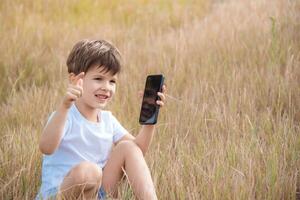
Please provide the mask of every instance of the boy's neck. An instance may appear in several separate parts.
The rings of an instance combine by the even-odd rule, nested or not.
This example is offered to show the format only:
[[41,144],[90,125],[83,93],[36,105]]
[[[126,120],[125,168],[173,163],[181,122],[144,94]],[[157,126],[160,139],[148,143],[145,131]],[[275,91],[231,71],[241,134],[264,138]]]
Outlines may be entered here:
[[82,103],[82,102],[77,101],[76,100],[75,105],[80,113],[81,113],[83,117],[85,117],[88,121],[95,122],[100,122],[100,120],[98,114],[100,110],[101,109],[98,109],[92,108],[87,105]]

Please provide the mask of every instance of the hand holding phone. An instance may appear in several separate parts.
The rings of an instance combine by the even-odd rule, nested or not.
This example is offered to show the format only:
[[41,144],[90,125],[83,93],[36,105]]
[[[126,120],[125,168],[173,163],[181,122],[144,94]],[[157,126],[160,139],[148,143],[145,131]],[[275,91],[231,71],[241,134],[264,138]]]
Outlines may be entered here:
[[164,77],[161,73],[157,75],[151,75],[147,76],[144,92],[143,98],[140,115],[139,122],[141,124],[156,124],[158,116],[159,110],[160,105],[157,105],[156,101],[160,99],[157,93],[162,91],[163,84],[164,82]]

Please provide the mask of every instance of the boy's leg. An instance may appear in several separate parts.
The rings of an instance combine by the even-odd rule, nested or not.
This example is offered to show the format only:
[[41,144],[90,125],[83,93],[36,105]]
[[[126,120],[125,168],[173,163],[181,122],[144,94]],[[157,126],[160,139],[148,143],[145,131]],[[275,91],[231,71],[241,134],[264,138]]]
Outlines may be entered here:
[[117,186],[123,175],[122,168],[124,168],[128,177],[130,183],[137,198],[150,200],[157,199],[154,186],[149,169],[146,163],[142,153],[139,147],[132,141],[121,141],[114,149],[111,154],[109,159],[103,171],[102,185],[106,192],[116,197],[117,193]]
[[102,171],[96,164],[89,162],[85,161],[73,167],[68,174],[67,174],[62,183],[59,190],[58,197],[59,200],[64,199],[76,199],[80,198],[85,199],[92,199],[92,198],[96,199],[96,196],[99,188],[101,184],[102,175]]

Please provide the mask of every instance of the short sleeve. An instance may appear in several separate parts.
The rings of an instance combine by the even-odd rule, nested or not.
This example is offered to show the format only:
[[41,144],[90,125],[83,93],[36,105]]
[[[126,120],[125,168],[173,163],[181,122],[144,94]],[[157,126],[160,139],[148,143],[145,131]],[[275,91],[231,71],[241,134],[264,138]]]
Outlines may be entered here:
[[120,123],[111,113],[111,118],[113,129],[113,141],[114,143],[121,139],[124,135],[128,134],[128,132]]
[[[64,137],[64,136],[69,129],[69,123],[70,125],[69,120],[70,122],[69,118],[70,117],[68,117],[65,124],[63,133],[62,137]],[[48,124],[53,117],[56,112],[57,111],[55,111],[51,113],[47,121],[46,125],[48,125]]]

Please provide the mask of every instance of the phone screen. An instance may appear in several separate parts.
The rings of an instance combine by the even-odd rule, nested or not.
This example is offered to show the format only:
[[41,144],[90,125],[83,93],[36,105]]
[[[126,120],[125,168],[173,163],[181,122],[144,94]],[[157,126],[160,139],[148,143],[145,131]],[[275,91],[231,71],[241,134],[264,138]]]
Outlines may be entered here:
[[157,105],[156,100],[160,99],[159,98],[157,94],[157,92],[161,91],[164,79],[163,75],[149,75],[146,80],[146,82],[142,104],[140,115],[140,119],[139,120],[140,124],[155,124],[157,121],[158,113],[159,109],[159,105]]

